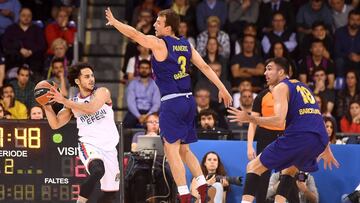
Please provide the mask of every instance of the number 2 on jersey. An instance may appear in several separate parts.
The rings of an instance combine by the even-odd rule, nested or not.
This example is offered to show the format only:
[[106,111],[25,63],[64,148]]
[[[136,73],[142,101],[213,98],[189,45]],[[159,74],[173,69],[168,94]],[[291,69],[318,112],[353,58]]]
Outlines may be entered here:
[[301,92],[299,93],[303,96],[302,97],[305,104],[311,103],[309,104],[315,104],[316,100],[315,99],[311,93],[306,87],[297,85],[296,88],[297,92]]

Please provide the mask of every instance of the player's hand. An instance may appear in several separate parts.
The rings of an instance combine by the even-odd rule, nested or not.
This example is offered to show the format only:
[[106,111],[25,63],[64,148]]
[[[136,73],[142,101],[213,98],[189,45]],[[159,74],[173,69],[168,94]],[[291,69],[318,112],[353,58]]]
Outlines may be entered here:
[[60,91],[58,91],[55,87],[51,87],[50,92],[50,96],[47,97],[49,98],[53,101],[51,102],[55,102],[63,104],[65,103],[67,99],[62,95]]
[[247,150],[247,154],[248,158],[250,161],[256,158],[256,153],[253,147],[252,146],[248,146]]
[[226,90],[219,90],[218,99],[219,97],[219,103],[221,103],[223,101],[226,108],[230,107],[232,103],[232,97],[228,91]]
[[318,160],[323,159],[324,161],[324,169],[330,168],[328,169],[332,170],[332,165],[333,165],[337,168],[339,168],[340,165],[333,155],[333,154],[330,148],[330,145],[328,145],[324,151],[324,152],[319,155]]
[[106,25],[110,25],[113,26],[117,20],[115,19],[110,9],[110,7],[109,7],[105,10],[106,18],[108,21],[106,24]]
[[237,109],[233,107],[228,107],[230,108],[226,111],[231,114],[227,117],[230,119],[230,122],[250,122],[250,117],[248,113],[244,111],[240,110]]

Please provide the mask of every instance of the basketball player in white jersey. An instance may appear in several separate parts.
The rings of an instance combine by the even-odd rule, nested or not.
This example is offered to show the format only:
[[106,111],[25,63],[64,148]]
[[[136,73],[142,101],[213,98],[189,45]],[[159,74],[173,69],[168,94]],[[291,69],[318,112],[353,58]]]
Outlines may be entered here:
[[87,180],[80,186],[80,194],[77,203],[85,203],[89,198],[97,182],[100,181],[101,185],[101,190],[105,193],[96,201],[99,203],[111,203],[114,198],[116,193],[119,189],[119,162],[118,164],[116,145],[118,144],[119,136],[114,120],[114,113],[111,107],[111,98],[109,90],[105,87],[95,88],[95,80],[93,72],[93,67],[89,64],[83,63],[79,63],[72,66],[69,70],[68,78],[71,85],[79,88],[79,94],[71,99],[64,98],[60,92],[52,87],[50,99],[55,102],[63,104],[64,108],[56,115],[51,106],[47,105],[43,106],[49,123],[52,129],[57,129],[63,126],[70,120],[73,115],[77,120],[77,127],[79,130],[79,156],[85,166],[89,176]]

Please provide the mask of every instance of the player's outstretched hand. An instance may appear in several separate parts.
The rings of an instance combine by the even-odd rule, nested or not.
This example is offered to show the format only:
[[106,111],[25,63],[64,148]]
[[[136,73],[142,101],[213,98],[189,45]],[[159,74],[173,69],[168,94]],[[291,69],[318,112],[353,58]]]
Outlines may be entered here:
[[220,104],[223,101],[226,108],[230,107],[232,103],[232,97],[228,91],[226,90],[222,91],[220,90],[218,95],[219,101]]
[[230,119],[230,122],[248,122],[250,121],[250,117],[248,113],[244,111],[242,111],[233,107],[228,107],[230,108],[226,111],[231,114],[227,117]]
[[50,95],[47,97],[49,98],[53,101],[58,103],[65,104],[63,103],[67,100],[66,99],[55,87],[51,87],[50,92],[49,91]]
[[324,169],[330,168],[328,169],[332,170],[332,165],[333,165],[337,168],[339,168],[340,164],[338,162],[335,158],[330,148],[330,145],[328,145],[324,151],[324,152],[319,155],[318,160],[319,162],[321,158],[322,159],[324,160]]
[[108,25],[113,26],[115,24],[116,20],[113,15],[110,9],[110,7],[108,7],[105,11],[106,19],[109,21],[105,24],[107,25],[110,26]]

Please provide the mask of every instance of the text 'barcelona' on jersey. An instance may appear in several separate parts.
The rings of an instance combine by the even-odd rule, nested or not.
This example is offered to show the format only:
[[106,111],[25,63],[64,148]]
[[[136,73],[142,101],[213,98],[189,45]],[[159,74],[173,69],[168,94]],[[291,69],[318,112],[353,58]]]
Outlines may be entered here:
[[306,85],[296,80],[285,79],[281,82],[286,83],[289,89],[289,94],[288,111],[286,117],[286,127],[285,132],[312,132],[320,134],[327,134],[322,116],[318,105],[312,92]]
[[155,77],[155,81],[159,89],[162,96],[175,93],[184,93],[191,92],[191,79],[189,74],[190,62],[192,56],[190,43],[184,37],[177,38],[166,36],[162,38],[165,42],[167,47],[168,53],[167,58],[163,61],[159,62],[152,55],[151,62]]

